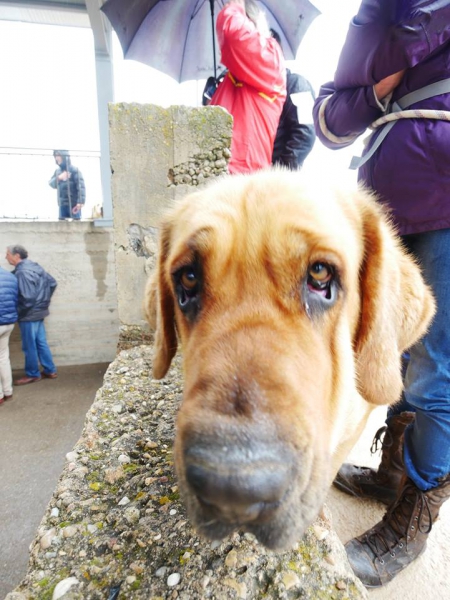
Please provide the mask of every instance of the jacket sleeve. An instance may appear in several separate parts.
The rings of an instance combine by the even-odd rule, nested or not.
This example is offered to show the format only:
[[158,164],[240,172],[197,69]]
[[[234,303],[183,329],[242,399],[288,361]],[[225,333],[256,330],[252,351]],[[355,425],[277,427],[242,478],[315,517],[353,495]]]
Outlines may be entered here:
[[274,155],[277,148],[274,164],[280,164],[288,167],[293,170],[301,167],[306,157],[311,151],[315,141],[315,135],[314,126],[311,124],[300,123],[297,114],[297,109],[288,96],[287,102],[288,106],[283,111],[274,146]]
[[[312,106],[315,99],[314,91],[309,81],[299,74],[287,70],[287,97],[284,104],[277,135],[280,141],[275,162],[293,169],[300,168],[313,147],[316,137],[312,120],[312,115],[306,116],[307,107],[303,106],[304,100],[299,100],[307,97]],[[277,145],[276,140],[274,146],[274,152]],[[301,106],[299,110],[299,101]]]
[[450,0],[392,2],[388,0],[363,0],[357,14],[352,20],[338,63],[334,80],[322,86],[313,111],[316,134],[328,148],[339,148],[349,145],[366,130],[369,125],[383,114],[386,106],[376,98],[373,86],[387,76],[399,71],[413,67],[422,61],[435,50],[450,39]]
[[312,149],[316,138],[313,125],[309,125],[301,124],[297,122],[290,129],[290,136],[286,143],[285,150],[280,158],[280,163],[285,165],[292,169],[300,167]]
[[313,115],[316,133],[323,144],[332,149],[336,149],[350,145],[364,132],[370,124],[384,113],[384,107],[377,99],[372,85],[350,89],[336,90],[334,82],[329,82],[320,88],[319,94],[314,104]]
[[57,283],[55,279],[48,273],[46,273],[47,277],[47,279],[50,291],[50,297],[51,297],[56,289],[57,285]]
[[262,35],[246,15],[244,8],[235,4],[227,4],[218,14],[216,27],[220,46],[222,63],[226,66],[234,77],[264,93],[271,94],[275,92],[284,91],[285,75],[284,60],[278,43],[272,38],[267,38]]
[[84,205],[85,203],[86,197],[86,193],[85,182],[82,173],[77,168],[78,182],[78,203]]
[[334,80],[337,89],[375,84],[390,75],[404,69],[411,68],[420,63],[438,48],[450,40],[450,0],[431,0],[394,2],[390,0],[363,0],[356,15],[351,21],[345,42],[341,52]]
[[49,185],[53,188],[56,189],[57,187],[57,171],[55,171],[55,172],[49,181]]

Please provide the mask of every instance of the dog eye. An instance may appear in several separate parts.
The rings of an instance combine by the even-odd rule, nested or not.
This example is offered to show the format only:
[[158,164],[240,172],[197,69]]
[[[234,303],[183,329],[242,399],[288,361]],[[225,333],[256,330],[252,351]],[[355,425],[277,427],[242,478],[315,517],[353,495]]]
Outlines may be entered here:
[[308,275],[308,286],[316,290],[323,290],[327,288],[333,276],[333,271],[330,265],[320,262],[316,262],[309,268]]
[[302,296],[303,304],[307,314],[311,318],[318,317],[333,306],[338,298],[338,294],[341,289],[339,273],[335,266],[323,261],[316,261],[310,264],[302,281]]
[[195,263],[183,267],[173,274],[173,279],[179,307],[188,319],[193,320],[195,319],[200,309],[201,295],[201,268]]
[[191,269],[184,269],[180,277],[180,282],[186,291],[193,291],[197,285],[198,281],[195,272]]

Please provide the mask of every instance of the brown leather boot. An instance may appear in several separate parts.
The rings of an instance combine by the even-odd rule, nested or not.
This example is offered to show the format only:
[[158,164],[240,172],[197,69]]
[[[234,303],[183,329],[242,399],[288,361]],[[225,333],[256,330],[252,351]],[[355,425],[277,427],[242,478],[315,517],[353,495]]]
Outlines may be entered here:
[[416,487],[414,483],[405,476],[398,498],[379,523],[362,535],[349,541],[345,546],[349,561],[355,573],[366,587],[371,588],[379,587],[386,584],[420,555],[425,549],[428,535],[438,516],[440,507],[450,496],[450,475],[448,475],[439,486],[425,492]]
[[414,421],[415,412],[405,412],[391,417],[387,421],[387,425],[378,430],[372,443],[371,452],[376,453],[380,441],[382,446],[381,462],[377,470],[344,463],[338,472],[333,483],[340,490],[357,497],[367,497],[378,500],[388,505],[394,501],[404,472],[403,455],[403,445],[404,433],[407,426]]

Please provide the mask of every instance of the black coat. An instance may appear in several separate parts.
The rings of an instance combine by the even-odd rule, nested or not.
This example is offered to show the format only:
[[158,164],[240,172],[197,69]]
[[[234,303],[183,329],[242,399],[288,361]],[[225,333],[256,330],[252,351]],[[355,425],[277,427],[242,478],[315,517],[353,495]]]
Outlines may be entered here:
[[[86,191],[84,179],[79,169],[71,165],[67,167],[64,164],[63,168],[58,168],[50,180],[49,185],[55,189],[57,189],[57,198],[59,206],[69,206],[69,198],[71,209],[77,204],[85,205]],[[57,177],[65,170],[68,170],[71,178],[66,181],[58,181]]]
[[28,259],[24,259],[16,265],[14,272],[18,281],[19,292],[18,311],[19,321],[26,322],[43,320],[49,313],[49,307],[51,298],[57,286],[57,281],[38,264]]
[[306,157],[311,151],[315,141],[315,133],[314,126],[312,122],[312,114],[310,124],[299,123],[297,109],[291,98],[292,94],[303,92],[311,93],[313,101],[315,96],[311,85],[307,79],[296,73],[292,73],[289,69],[286,69],[287,75],[287,96],[284,104],[275,139],[272,160],[272,164],[278,164],[286,166],[294,170],[301,167]]

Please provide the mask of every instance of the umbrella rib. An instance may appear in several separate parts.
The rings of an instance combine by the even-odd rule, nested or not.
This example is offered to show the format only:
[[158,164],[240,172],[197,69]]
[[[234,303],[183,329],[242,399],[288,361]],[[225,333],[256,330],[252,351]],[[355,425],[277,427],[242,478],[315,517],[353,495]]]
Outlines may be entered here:
[[[195,17],[204,4],[205,4],[206,0],[197,0],[197,2],[193,12],[192,13],[192,19],[195,18]],[[220,8],[224,8],[226,0],[214,0],[215,4],[218,4]]]
[[182,72],[183,68],[185,52],[190,29],[192,21],[195,16],[199,11],[203,4],[205,4],[206,0],[197,0],[193,11],[190,17],[189,25],[187,28],[183,49],[182,58],[180,62],[180,69],[179,74],[178,81],[181,81]]
[[[189,35],[190,25],[193,20],[203,6],[206,2],[206,0],[197,0],[193,12],[192,10],[189,26],[187,29],[182,56],[184,57],[184,53],[187,45],[187,40]],[[181,81],[183,66],[184,58],[180,63],[180,69],[179,74],[178,81]],[[225,6],[225,0],[215,0],[215,3],[219,4],[219,7],[222,8]],[[216,76],[216,73],[213,74]]]
[[284,33],[284,31],[275,15],[265,3],[263,0],[259,0],[266,10],[269,11],[272,17],[276,23],[278,28],[277,31],[278,33],[283,32],[284,37],[289,47],[294,58],[295,60],[296,55],[290,42],[287,37]]
[[196,16],[204,4],[205,4],[206,0],[197,0],[196,5],[195,3],[194,9],[191,14],[191,20],[193,20]]

